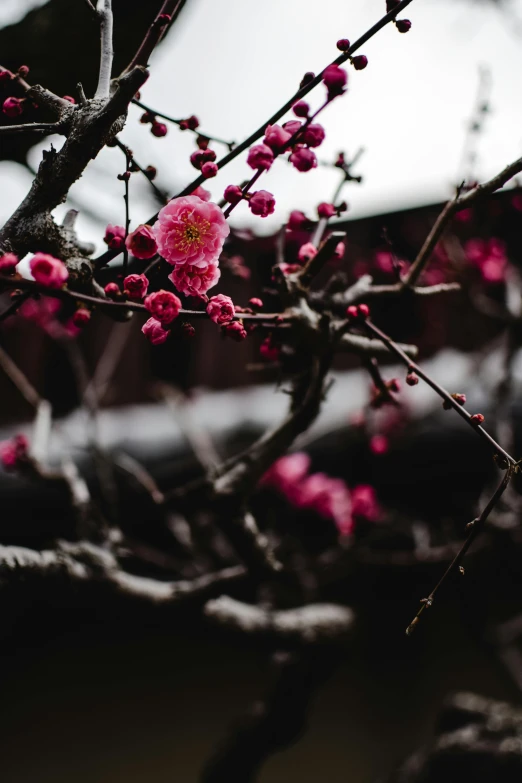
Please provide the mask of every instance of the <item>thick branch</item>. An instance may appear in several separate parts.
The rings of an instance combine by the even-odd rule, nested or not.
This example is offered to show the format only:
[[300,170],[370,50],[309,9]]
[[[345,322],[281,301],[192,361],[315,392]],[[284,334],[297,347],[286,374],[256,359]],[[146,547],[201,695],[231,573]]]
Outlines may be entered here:
[[101,38],[99,75],[95,98],[104,100],[108,98],[110,93],[110,86],[113,58],[113,23],[112,0],[99,0],[97,10],[100,20],[100,34]]
[[276,639],[280,642],[294,642],[307,644],[337,641],[344,636],[352,629],[354,622],[354,613],[349,607],[333,604],[313,604],[293,609],[271,611],[259,606],[246,604],[228,596],[222,596],[207,603],[204,610],[207,617],[225,628],[249,635]]

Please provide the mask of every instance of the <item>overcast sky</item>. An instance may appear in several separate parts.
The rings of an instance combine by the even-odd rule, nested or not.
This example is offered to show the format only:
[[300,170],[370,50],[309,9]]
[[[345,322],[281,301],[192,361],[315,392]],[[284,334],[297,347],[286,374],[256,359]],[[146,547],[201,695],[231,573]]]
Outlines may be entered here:
[[[369,58],[368,68],[358,73],[349,67],[349,91],[320,116],[328,137],[319,151],[320,159],[331,159],[342,148],[350,155],[363,145],[365,152],[356,171],[364,176],[364,184],[347,186],[346,195],[353,217],[446,199],[457,179],[467,123],[474,103],[480,66],[489,66],[492,78],[492,112],[480,141],[477,174],[486,178],[522,153],[522,32],[513,19],[522,18],[522,0],[513,0],[506,15],[495,8],[459,0],[414,0],[404,15],[412,20],[412,30],[404,36],[390,25],[360,50]],[[144,101],[177,117],[197,113],[203,130],[228,139],[242,140],[292,95],[306,70],[318,71],[338,55],[335,44],[340,36],[354,40],[383,15],[385,0],[283,0],[191,0],[168,39],[153,56],[150,78],[141,93]],[[245,204],[235,210],[232,224],[253,226],[261,232],[273,231],[295,207],[312,213],[316,203],[330,198],[338,180],[337,171],[321,168],[303,175],[283,161],[278,161],[258,185],[273,192],[277,203],[275,215],[265,220],[253,218]],[[193,137],[172,127],[166,138],[156,139],[138,122],[139,112],[133,109],[123,136],[143,164],[153,163],[159,170],[159,182],[173,193],[196,175],[187,158],[194,147]],[[122,156],[117,149],[104,150],[70,194],[81,204],[91,203],[103,222],[123,222],[122,186],[114,177],[122,165]],[[13,163],[0,164],[0,216],[5,218],[22,196],[30,179]],[[228,183],[238,183],[250,174],[243,155],[207,184],[217,201]],[[133,218],[139,223],[151,213],[146,184],[132,179]],[[37,0],[0,0],[0,24],[20,15],[20,8],[43,4]],[[100,244],[99,224],[86,213],[81,218],[82,234]],[[310,96],[311,106],[318,106],[325,93],[321,85]],[[41,145],[31,153],[31,162],[36,166],[41,156]]]

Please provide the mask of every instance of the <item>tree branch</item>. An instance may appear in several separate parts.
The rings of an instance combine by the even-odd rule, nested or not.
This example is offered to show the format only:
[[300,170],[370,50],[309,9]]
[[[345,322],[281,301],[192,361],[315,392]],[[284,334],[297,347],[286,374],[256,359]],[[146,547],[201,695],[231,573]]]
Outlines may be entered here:
[[100,55],[100,65],[98,83],[95,95],[95,99],[105,100],[109,98],[111,77],[113,58],[113,23],[112,0],[98,0],[97,11],[100,21],[100,34],[101,38]]

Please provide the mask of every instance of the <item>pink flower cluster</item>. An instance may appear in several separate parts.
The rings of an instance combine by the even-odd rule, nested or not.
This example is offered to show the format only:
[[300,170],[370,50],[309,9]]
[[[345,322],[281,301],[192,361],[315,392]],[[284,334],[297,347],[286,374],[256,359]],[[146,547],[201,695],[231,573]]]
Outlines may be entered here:
[[235,314],[235,310],[233,302],[231,298],[223,294],[219,294],[210,298],[206,310],[212,321],[220,326],[233,320]]
[[352,535],[356,521],[375,521],[381,516],[373,487],[362,484],[350,491],[343,480],[329,476],[323,473],[309,473],[310,459],[307,454],[298,452],[281,458],[275,462],[262,479],[262,484],[276,490],[298,509],[313,511],[322,517],[333,521],[341,535]]
[[507,257],[505,244],[500,240],[495,238],[489,239],[473,239],[466,242],[464,248],[467,259],[471,265],[478,269],[482,278],[485,283],[491,284],[502,283],[505,279],[506,269],[508,261]]
[[174,268],[170,279],[179,292],[189,296],[202,296],[218,282],[220,275],[219,258],[225,240],[230,230],[222,211],[215,203],[205,201],[194,195],[172,199],[160,212],[154,230],[158,251]]

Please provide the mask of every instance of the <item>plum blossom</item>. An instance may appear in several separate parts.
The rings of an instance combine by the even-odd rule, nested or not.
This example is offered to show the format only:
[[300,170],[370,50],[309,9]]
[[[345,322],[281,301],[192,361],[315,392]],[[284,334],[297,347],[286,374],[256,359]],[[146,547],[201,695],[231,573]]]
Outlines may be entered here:
[[289,157],[289,160],[296,169],[301,172],[306,172],[317,166],[317,159],[315,153],[309,148],[302,146],[297,146]]
[[381,516],[382,511],[377,501],[376,494],[374,487],[370,485],[364,485],[360,484],[352,488],[351,493],[352,513],[353,517],[356,521],[377,522]]
[[158,345],[164,343],[169,336],[169,332],[163,329],[162,325],[156,318],[150,317],[142,327],[141,331],[153,345]]
[[69,273],[64,263],[60,260],[48,254],[42,253],[36,253],[30,261],[29,266],[30,271],[35,281],[39,284],[46,287],[56,289],[61,288],[68,278]]
[[135,258],[142,260],[151,259],[157,252],[157,244],[152,227],[146,224],[139,225],[137,229],[127,236],[125,243],[127,248]]
[[469,262],[478,269],[484,282],[493,284],[502,282],[505,278],[506,267],[508,262],[505,245],[501,240],[494,238],[485,240],[479,239],[474,239],[467,241],[464,247],[466,256]]
[[175,267],[169,278],[177,290],[181,293],[187,296],[202,296],[206,294],[209,289],[216,285],[220,277],[221,272],[216,262],[203,268],[198,266],[188,265],[184,265]]
[[352,503],[349,490],[345,483],[340,479],[333,478],[323,473],[315,473],[306,478],[300,487],[300,495],[297,505],[302,508],[312,510],[324,518],[332,520],[342,535],[350,535],[353,531]]
[[247,159],[247,164],[253,169],[259,169],[266,170],[270,169],[274,159],[274,154],[271,148],[265,144],[260,144],[252,147],[249,152]]
[[173,199],[160,210],[154,230],[159,252],[167,262],[174,266],[188,265],[202,270],[212,264],[216,264],[227,236],[230,230],[222,211],[216,204],[204,201],[196,196],[186,196]]
[[285,145],[290,139],[292,134],[287,130],[276,124],[277,125],[268,125],[265,132],[264,143],[266,145],[276,154],[282,151]]
[[298,253],[298,257],[301,262],[305,262],[313,258],[317,255],[317,248],[310,242],[309,242],[302,245]]
[[248,203],[253,214],[265,218],[274,212],[276,202],[273,194],[265,190],[259,190],[252,195]]
[[219,325],[222,325],[232,320],[235,315],[235,308],[231,298],[222,294],[218,294],[218,295],[211,297],[207,306],[206,310],[212,321]]
[[0,273],[8,273],[14,271],[14,270],[18,263],[18,257],[13,253],[6,253],[0,257]]
[[150,294],[145,298],[144,303],[145,307],[160,324],[165,325],[169,324],[178,317],[181,307],[181,301],[174,293],[164,290],[160,290]]
[[243,321],[232,321],[225,324],[222,329],[224,335],[230,337],[236,341],[239,342],[247,337],[247,333],[242,322]]
[[[125,277],[123,283],[124,290],[131,299],[139,301],[146,295],[149,283],[148,278],[143,274],[132,274]],[[120,293],[118,287],[115,293]]]
[[110,249],[117,250],[123,249],[125,241],[125,228],[122,226],[117,226],[110,224],[106,226],[104,240]]

